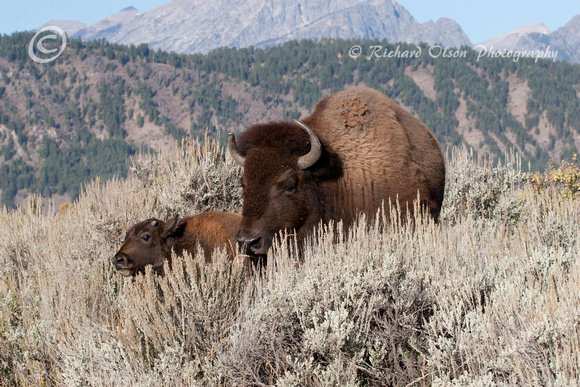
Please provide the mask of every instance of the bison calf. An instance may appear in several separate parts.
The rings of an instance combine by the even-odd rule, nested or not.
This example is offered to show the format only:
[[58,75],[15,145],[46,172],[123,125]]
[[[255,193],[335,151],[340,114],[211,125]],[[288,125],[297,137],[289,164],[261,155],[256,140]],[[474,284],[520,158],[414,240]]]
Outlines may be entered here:
[[146,265],[152,265],[153,270],[163,275],[163,261],[170,259],[172,248],[178,255],[187,250],[192,255],[196,254],[198,244],[203,250],[206,261],[211,260],[211,255],[216,248],[226,248],[231,259],[235,255],[237,240],[237,235],[242,217],[236,214],[221,212],[207,212],[200,214],[185,217],[180,220],[174,217],[165,222],[157,219],[151,219],[135,224],[127,233],[123,245],[113,258],[112,262],[116,269],[124,276],[130,276],[140,272],[144,272]]

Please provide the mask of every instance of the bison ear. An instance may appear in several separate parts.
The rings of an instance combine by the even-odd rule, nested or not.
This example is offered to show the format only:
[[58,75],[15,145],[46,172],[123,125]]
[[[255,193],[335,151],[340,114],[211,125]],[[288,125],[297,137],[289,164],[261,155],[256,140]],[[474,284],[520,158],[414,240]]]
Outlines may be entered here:
[[165,226],[163,231],[161,235],[164,238],[170,237],[174,237],[178,236],[182,234],[185,226],[185,222],[181,221],[178,222],[178,216],[174,216],[165,222]]

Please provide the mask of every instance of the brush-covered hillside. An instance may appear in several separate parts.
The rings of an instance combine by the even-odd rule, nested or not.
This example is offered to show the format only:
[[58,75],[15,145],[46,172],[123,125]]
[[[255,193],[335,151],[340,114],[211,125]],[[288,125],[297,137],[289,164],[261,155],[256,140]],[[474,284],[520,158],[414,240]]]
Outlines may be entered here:
[[[150,49],[147,45],[129,46],[110,44],[103,40],[84,42],[78,39],[69,41],[63,54],[51,63],[39,64],[29,58],[27,48],[32,32],[0,36],[0,187],[2,204],[12,208],[31,194],[39,194],[58,203],[77,199],[82,186],[96,177],[124,179],[127,175],[128,157],[143,151],[171,151],[175,140],[201,138],[207,133],[211,138],[220,138],[223,146],[228,131],[237,132],[256,122],[294,119],[306,114],[321,97],[348,88],[367,86],[380,90],[412,112],[433,131],[443,147],[468,144],[481,154],[492,154],[499,158],[512,148],[521,156],[523,166],[543,171],[548,161],[570,160],[580,146],[580,66],[546,60],[478,57],[477,53],[467,48],[445,54],[434,47],[396,44],[375,40],[355,40],[293,41],[271,48],[217,49],[205,55],[183,55]],[[351,47],[360,46],[360,56],[353,58]]]
[[580,219],[578,167],[568,163],[543,173],[523,174],[518,159],[508,153],[500,165],[455,147],[448,155],[446,195],[440,224],[415,219],[413,230],[392,220],[386,227],[367,226],[365,222],[350,229],[322,227],[309,243],[300,260],[285,242],[273,249],[266,268],[260,275],[247,276],[239,259],[228,263],[223,252],[214,254],[212,265],[188,257],[175,257],[164,278],[148,272],[135,278],[120,277],[110,262],[128,228],[135,222],[154,216],[161,218],[210,210],[241,210],[240,168],[209,139],[204,144],[184,143],[172,154],[142,155],[130,164],[127,180],[94,180],[72,205],[44,216],[39,197],[30,197],[23,207],[0,213],[0,374],[2,385],[90,385],[94,386],[177,385],[268,385],[291,386],[363,385],[573,385],[580,376],[580,248],[578,229]]

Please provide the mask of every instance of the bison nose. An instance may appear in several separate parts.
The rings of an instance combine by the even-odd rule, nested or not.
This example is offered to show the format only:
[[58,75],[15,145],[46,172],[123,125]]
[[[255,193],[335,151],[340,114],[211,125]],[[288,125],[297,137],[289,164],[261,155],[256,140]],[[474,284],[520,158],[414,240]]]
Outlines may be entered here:
[[127,257],[123,254],[118,254],[113,257],[112,262],[116,269],[119,270],[125,266],[128,262],[128,261]]
[[257,250],[259,250],[263,244],[262,242],[262,238],[260,237],[256,237],[258,238],[248,239],[244,239],[238,238],[238,242],[240,246],[241,254],[244,255],[249,255],[256,254]]

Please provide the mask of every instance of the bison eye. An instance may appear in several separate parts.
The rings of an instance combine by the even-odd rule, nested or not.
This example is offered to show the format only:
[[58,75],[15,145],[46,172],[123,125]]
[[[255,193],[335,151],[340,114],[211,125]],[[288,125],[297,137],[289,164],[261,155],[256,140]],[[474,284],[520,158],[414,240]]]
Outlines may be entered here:
[[152,237],[148,234],[146,234],[142,236],[142,240],[146,242],[148,242],[151,238]]
[[286,192],[290,192],[291,193],[295,192],[297,188],[296,184],[288,184],[287,186],[286,184],[285,190]]

